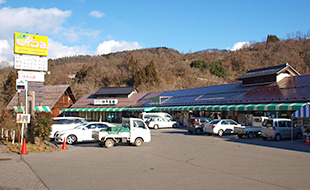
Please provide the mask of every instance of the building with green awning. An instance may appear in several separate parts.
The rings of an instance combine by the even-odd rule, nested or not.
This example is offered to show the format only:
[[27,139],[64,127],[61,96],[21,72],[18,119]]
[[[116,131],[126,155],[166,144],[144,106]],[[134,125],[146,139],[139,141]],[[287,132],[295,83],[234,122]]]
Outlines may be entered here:
[[[310,102],[310,75],[301,75],[293,68],[288,64],[283,64],[270,67],[249,70],[249,71],[237,79],[242,82],[212,86],[209,86],[196,88],[161,92],[139,93],[132,87],[123,88],[127,92],[121,93],[122,89],[115,88],[102,88],[92,95],[87,95],[80,100],[70,108],[61,110],[65,112],[72,112],[76,113],[80,116],[86,116],[95,119],[107,119],[109,115],[117,115],[118,119],[124,116],[139,116],[139,113],[148,111],[157,112],[169,112],[175,119],[186,120],[191,116],[214,116],[224,118],[230,118],[239,121],[245,118],[248,114],[272,117],[285,117],[290,118],[292,113],[296,111],[307,102]],[[111,101],[117,102],[116,104],[100,105],[97,103]]]

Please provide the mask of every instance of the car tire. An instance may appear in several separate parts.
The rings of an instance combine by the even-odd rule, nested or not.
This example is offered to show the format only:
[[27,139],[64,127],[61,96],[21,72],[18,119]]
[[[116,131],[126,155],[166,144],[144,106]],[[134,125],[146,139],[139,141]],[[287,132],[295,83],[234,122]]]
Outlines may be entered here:
[[281,135],[279,134],[277,134],[274,138],[275,141],[280,141],[281,139]]
[[173,123],[172,128],[177,128],[177,126],[178,125],[174,124]]
[[143,139],[141,138],[137,138],[134,143],[134,145],[138,147],[142,145],[143,143]]
[[77,137],[74,135],[69,135],[66,139],[66,143],[71,145],[76,143],[77,141]]
[[218,132],[218,134],[220,137],[224,135],[224,132],[221,128]]
[[203,134],[203,130],[201,128],[197,128],[196,130],[195,128],[195,132],[198,136],[199,135]]
[[238,134],[238,138],[242,138],[244,136],[242,134]]
[[193,134],[193,131],[189,131],[188,129],[188,133],[191,134]]
[[267,140],[267,137],[262,137],[263,140]]
[[250,139],[252,139],[254,136],[255,135],[251,132],[246,136]]
[[106,148],[112,148],[114,145],[114,140],[112,139],[107,139],[104,143]]
[[158,129],[159,127],[156,123],[154,126],[154,129]]

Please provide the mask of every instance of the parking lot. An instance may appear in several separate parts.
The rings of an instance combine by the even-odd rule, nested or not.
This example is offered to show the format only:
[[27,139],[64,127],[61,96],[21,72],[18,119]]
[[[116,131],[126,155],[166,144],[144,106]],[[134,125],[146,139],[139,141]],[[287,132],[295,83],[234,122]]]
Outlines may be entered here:
[[223,137],[202,135],[189,135],[185,129],[161,129],[152,131],[152,142],[139,147],[124,145],[117,145],[110,149],[100,147],[95,143],[85,143],[67,146],[69,150],[49,153],[30,153],[11,160],[0,162],[0,164],[24,163],[23,170],[29,170],[30,175],[24,177],[26,187],[22,187],[15,183],[3,182],[0,186],[5,188],[36,189],[28,185],[30,179],[38,184],[37,189],[274,189],[310,189],[310,183],[308,179],[310,174],[310,165],[309,158],[310,146],[305,144],[305,140],[289,141],[291,140],[277,141],[265,141],[259,138],[249,139],[238,139],[236,135],[228,135]]

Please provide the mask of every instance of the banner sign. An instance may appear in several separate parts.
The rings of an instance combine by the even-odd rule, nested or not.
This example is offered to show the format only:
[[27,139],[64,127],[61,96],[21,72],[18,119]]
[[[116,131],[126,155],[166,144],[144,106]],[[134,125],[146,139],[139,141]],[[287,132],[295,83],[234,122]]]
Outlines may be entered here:
[[17,69],[31,70],[46,71],[48,70],[48,61],[47,57],[29,56],[24,56],[16,54],[14,56],[14,68]]
[[94,101],[94,105],[116,105],[118,103],[118,99],[95,99]]
[[30,123],[30,114],[17,114],[17,118],[16,119],[17,123]]
[[48,37],[46,36],[42,36],[29,34],[21,33],[15,33],[14,38],[14,53],[19,54],[25,54],[43,56],[47,56],[48,54]]
[[32,82],[44,82],[44,78],[45,74],[44,72],[38,72],[22,71],[18,71],[18,79],[21,79],[26,80]]

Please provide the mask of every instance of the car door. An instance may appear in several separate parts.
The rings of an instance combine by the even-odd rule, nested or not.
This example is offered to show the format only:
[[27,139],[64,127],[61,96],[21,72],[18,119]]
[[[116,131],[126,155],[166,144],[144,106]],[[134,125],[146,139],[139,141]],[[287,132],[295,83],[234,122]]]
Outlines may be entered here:
[[225,120],[221,122],[221,125],[219,129],[222,129],[225,133],[228,128],[229,130],[229,122]]
[[166,127],[163,125],[165,125],[165,121],[164,123],[163,118],[159,118],[157,119],[157,123],[159,127],[160,128]]
[[131,130],[130,135],[130,142],[133,143],[134,143],[136,138],[138,137],[142,137],[145,142],[149,142],[151,137],[150,136],[150,131],[146,125],[141,121],[137,120],[133,120],[132,123],[133,121],[132,125],[133,124],[130,130]]
[[89,124],[85,126],[82,131],[81,135],[80,139],[81,137],[81,140],[85,141],[92,140],[92,131],[96,130],[96,124]]
[[170,120],[167,118],[162,118],[162,121],[163,125],[162,123],[163,127],[167,128],[168,127],[172,127],[172,123],[171,120]]
[[278,125],[277,129],[279,134],[280,132],[281,137],[284,138],[288,138],[290,135],[290,131],[289,129],[291,128],[287,127],[287,121],[278,121],[278,123],[277,121]]

